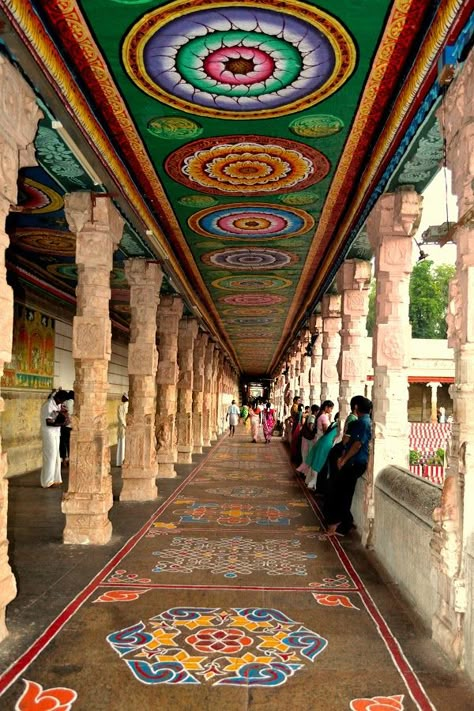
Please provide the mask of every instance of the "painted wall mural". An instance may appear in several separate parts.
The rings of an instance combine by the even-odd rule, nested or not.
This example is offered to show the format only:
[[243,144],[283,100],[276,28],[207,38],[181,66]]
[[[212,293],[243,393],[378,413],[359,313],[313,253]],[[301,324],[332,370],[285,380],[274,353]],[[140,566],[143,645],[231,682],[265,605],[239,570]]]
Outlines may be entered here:
[[2,388],[23,388],[48,391],[52,389],[54,373],[55,323],[53,318],[27,306],[15,302],[14,309],[14,319],[12,357],[11,362],[5,366],[1,384]]
[[276,609],[254,608],[234,608],[227,610],[216,608],[183,607],[169,609],[150,619],[148,625],[140,622],[112,633],[107,638],[107,642],[137,680],[147,685],[166,684],[199,684],[211,682],[212,686],[251,686],[275,687],[283,684],[309,662],[313,664],[329,643],[326,639]]

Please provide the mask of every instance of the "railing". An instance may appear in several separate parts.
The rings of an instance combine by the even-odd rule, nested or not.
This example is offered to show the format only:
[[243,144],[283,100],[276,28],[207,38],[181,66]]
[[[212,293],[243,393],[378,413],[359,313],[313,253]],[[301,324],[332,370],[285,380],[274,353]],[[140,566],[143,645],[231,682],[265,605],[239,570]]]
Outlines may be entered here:
[[410,453],[410,472],[438,485],[443,485],[445,475],[446,453],[451,437],[451,423],[410,423],[409,441]]

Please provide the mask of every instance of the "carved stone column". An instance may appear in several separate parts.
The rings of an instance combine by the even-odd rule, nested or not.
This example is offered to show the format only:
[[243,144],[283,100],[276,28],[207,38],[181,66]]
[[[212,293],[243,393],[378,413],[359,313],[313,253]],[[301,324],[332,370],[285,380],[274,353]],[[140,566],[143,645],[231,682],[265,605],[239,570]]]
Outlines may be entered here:
[[194,365],[194,349],[198,331],[198,321],[192,317],[184,317],[179,321],[178,340],[178,363],[179,369],[178,392],[177,425],[178,447],[178,463],[191,463],[193,450],[193,387]]
[[71,230],[76,236],[76,263],[78,268],[77,301],[77,313],[73,321],[73,357],[75,361],[76,376],[74,386],[75,400],[71,446],[68,492],[63,497],[62,510],[66,517],[63,542],[71,544],[106,544],[110,539],[113,530],[107,514],[112,505],[112,485],[107,418],[108,366],[111,354],[111,326],[109,312],[110,290],[110,274],[113,267],[113,254],[121,239],[124,222],[110,198],[97,196],[86,192],[77,192],[65,196],[65,214]]
[[198,454],[202,453],[202,448],[204,443],[203,432],[203,416],[205,383],[204,373],[206,349],[208,342],[208,334],[199,331],[195,344],[193,354],[193,408],[192,412],[193,430],[193,453]]
[[210,416],[210,437],[211,441],[215,441],[218,436],[218,399],[219,395],[218,391],[219,373],[219,352],[216,346],[213,353],[211,390],[211,400],[210,407],[211,411]]
[[299,390],[299,395],[304,405],[309,405],[309,375],[311,364],[310,358],[307,354],[307,347],[310,341],[310,334],[309,330],[306,330],[303,335],[300,345],[299,355],[300,361]]
[[322,353],[322,316],[314,314],[310,320],[310,332],[312,336],[317,334],[317,340],[313,346],[309,376],[309,384],[310,388],[309,393],[310,404],[321,404],[320,396],[321,392],[321,375]]
[[[11,206],[17,203],[17,180],[19,168],[35,164],[33,141],[42,114],[37,105],[34,94],[20,74],[7,60],[4,56],[0,55],[0,378],[3,374],[4,364],[11,362],[13,323],[13,292],[6,279],[5,251],[9,244],[9,240],[5,230],[5,222]],[[2,451],[0,438],[0,642],[8,634],[5,622],[5,613],[7,604],[16,597],[16,582],[8,561],[7,518],[8,509],[7,454]],[[4,401],[0,396],[0,414],[4,408]]]
[[159,265],[140,259],[130,259],[125,264],[125,272],[130,288],[130,305],[131,309],[130,340],[128,352],[129,392],[129,409],[127,418],[126,445],[126,454],[122,469],[123,486],[120,496],[120,501],[144,501],[156,499],[157,494],[156,478],[158,475],[158,466],[156,456],[155,420],[156,404],[156,374],[158,362],[158,352],[156,346],[156,332],[157,310],[163,274]]
[[204,366],[204,380],[203,413],[203,446],[207,447],[211,446],[211,414],[212,392],[213,365],[214,353],[214,342],[208,342],[206,348]]
[[472,678],[474,674],[474,457],[474,159],[474,53],[472,49],[461,71],[448,90],[438,116],[446,141],[448,167],[452,170],[452,189],[457,198],[459,215],[454,237],[457,249],[456,274],[450,285],[450,298],[448,312],[448,344],[454,349],[455,379],[453,389],[453,427],[452,444],[440,507],[434,511],[435,527],[432,540],[433,566],[432,580],[436,590],[436,609],[433,621],[433,637],[449,655],[462,665]]
[[159,357],[156,380],[157,384],[157,405],[155,421],[157,446],[158,476],[162,478],[176,478],[175,464],[177,460],[177,435],[176,424],[178,369],[178,329],[183,310],[183,301],[179,296],[165,295],[161,297],[157,312],[157,324]]
[[333,295],[325,294],[322,299],[321,306],[322,328],[322,355],[321,378],[321,403],[329,399],[336,403],[336,396],[339,390],[339,378],[337,369],[337,365],[340,353],[341,303],[341,297],[338,295]]
[[373,450],[367,471],[367,485],[365,495],[365,527],[362,540],[370,545],[374,515],[374,486],[377,475],[383,467],[391,464],[408,467],[408,370],[410,362],[411,327],[409,321],[409,282],[413,261],[413,234],[420,220],[422,198],[414,191],[409,189],[381,195],[367,222],[368,235],[375,257],[376,299],[376,313],[373,342],[373,362],[374,374],[373,397],[374,404],[373,415],[374,426],[373,439]]
[[367,378],[367,362],[366,343],[367,335],[366,324],[369,300],[369,290],[371,274],[371,266],[370,262],[354,259],[344,261],[337,274],[337,285],[338,291],[341,295],[341,351],[338,363],[339,385],[339,413],[341,428],[350,412],[350,399],[356,395],[363,395]]

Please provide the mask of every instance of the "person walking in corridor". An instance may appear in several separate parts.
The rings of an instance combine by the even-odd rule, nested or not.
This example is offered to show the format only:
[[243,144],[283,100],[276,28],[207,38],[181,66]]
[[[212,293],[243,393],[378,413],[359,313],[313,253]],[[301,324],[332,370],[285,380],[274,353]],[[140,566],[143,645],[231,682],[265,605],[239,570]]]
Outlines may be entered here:
[[128,412],[128,405],[129,401],[126,393],[124,393],[121,398],[121,402],[117,409],[118,427],[117,449],[116,454],[116,466],[121,468],[125,457],[125,447],[126,425],[126,420]]
[[265,439],[266,444],[270,443],[274,428],[275,428],[275,412],[270,402],[267,402],[263,410],[262,415],[263,434]]
[[229,424],[229,436],[233,437],[235,434],[235,427],[239,422],[240,412],[240,408],[236,404],[235,400],[232,400],[232,402],[228,409],[226,416],[226,421],[228,418]]
[[259,406],[258,401],[254,401],[249,410],[249,419],[250,419],[252,443],[257,443],[258,439],[258,435],[259,427],[261,423],[261,410]]

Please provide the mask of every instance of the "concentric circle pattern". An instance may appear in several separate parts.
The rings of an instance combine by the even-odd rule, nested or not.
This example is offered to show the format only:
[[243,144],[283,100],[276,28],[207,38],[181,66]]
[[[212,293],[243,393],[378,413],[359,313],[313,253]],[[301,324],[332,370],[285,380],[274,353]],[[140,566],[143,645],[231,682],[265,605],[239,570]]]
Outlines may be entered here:
[[28,228],[22,228],[16,230],[11,239],[16,248],[39,253],[40,254],[48,254],[56,256],[74,256],[76,252],[76,240],[75,235],[64,231],[47,229],[47,230]]
[[264,118],[307,109],[333,93],[345,83],[355,67],[356,51],[350,36],[337,19],[320,9],[295,0],[286,8],[282,3],[277,11],[270,0],[243,2],[234,0],[224,5],[217,1],[195,0],[191,4],[176,0],[144,15],[131,30],[124,43],[123,58],[126,69],[134,82],[143,90],[165,104],[193,113],[231,118]]
[[221,239],[251,240],[256,239],[279,239],[293,237],[309,231],[314,225],[314,221],[311,216],[300,210],[285,208],[262,204],[233,204],[205,210],[195,214],[188,221],[189,226],[196,232],[206,237],[213,237]]
[[204,263],[220,268],[235,270],[271,270],[287,266],[298,261],[299,257],[295,254],[281,250],[254,247],[242,248],[236,248],[222,250],[218,250],[205,254],[201,258]]
[[277,290],[289,287],[293,283],[291,280],[280,277],[252,275],[239,275],[235,276],[229,276],[213,281],[211,285],[219,289],[234,291],[253,291],[261,289],[264,290]]
[[327,158],[317,150],[301,143],[264,136],[248,136],[246,141],[242,141],[242,136],[237,135],[216,139],[203,139],[189,143],[171,154],[165,162],[165,169],[170,177],[192,189],[202,190],[212,194],[255,195],[276,194],[301,190],[322,180],[329,172],[330,164]]
[[221,298],[220,302],[231,305],[242,306],[263,306],[277,304],[285,302],[286,298],[279,295],[260,293],[248,293],[246,294],[241,294],[229,295]]
[[32,214],[48,213],[58,211],[63,207],[64,203],[63,197],[52,188],[34,180],[26,177],[20,177],[18,185],[19,189],[19,197],[18,202],[22,209]]

